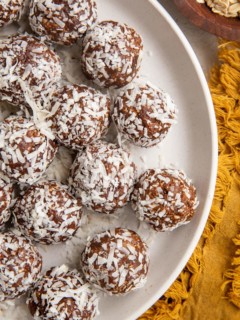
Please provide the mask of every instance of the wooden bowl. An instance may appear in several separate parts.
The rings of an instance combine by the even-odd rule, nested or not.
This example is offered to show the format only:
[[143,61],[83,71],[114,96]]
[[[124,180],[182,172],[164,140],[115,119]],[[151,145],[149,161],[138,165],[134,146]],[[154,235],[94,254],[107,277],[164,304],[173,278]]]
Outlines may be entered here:
[[232,40],[236,40],[240,41],[240,18],[227,18],[215,13],[213,13],[211,9],[205,4],[201,4],[194,0],[174,0],[175,4],[182,13],[184,15],[195,25],[209,32],[225,39]]

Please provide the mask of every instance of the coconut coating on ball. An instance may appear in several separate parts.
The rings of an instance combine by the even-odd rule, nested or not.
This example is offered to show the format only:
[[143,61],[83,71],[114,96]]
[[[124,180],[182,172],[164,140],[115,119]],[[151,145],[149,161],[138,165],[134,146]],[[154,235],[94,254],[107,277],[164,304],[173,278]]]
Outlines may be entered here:
[[102,21],[86,33],[83,42],[82,65],[83,71],[89,80],[93,80],[93,82],[102,87],[111,88],[119,88],[124,86],[131,82],[136,76],[140,68],[142,57],[143,45],[141,37],[136,31],[125,24],[121,24],[114,21]]
[[7,25],[15,21],[19,21],[24,8],[25,2],[25,0],[11,0],[5,1],[7,0],[1,0],[0,3],[0,27],[6,26]]
[[114,102],[114,110],[113,119],[122,138],[128,140],[134,144],[141,147],[151,147],[160,143],[166,136],[173,124],[176,124],[176,115],[177,111],[174,103],[169,95],[160,89],[149,83],[139,81],[130,84],[119,92]]
[[81,257],[81,263],[82,269],[87,280],[88,281],[104,291],[108,293],[117,295],[124,294],[139,288],[145,284],[149,267],[149,259],[146,244],[141,239],[138,234],[131,230],[120,228],[115,229],[95,235],[91,240],[89,239]]
[[4,172],[10,179],[23,183],[27,183],[31,184],[38,180],[44,173],[56,154],[58,148],[54,140],[50,139],[37,128],[33,121],[34,120],[24,118],[21,116],[10,116],[0,123],[0,170]]
[[52,112],[55,114],[51,117],[52,123],[52,129],[60,143],[64,144],[66,147],[77,150],[81,150],[85,146],[102,137],[106,132],[109,126],[110,120],[110,107],[111,103],[109,97],[94,89],[83,85],[70,85],[70,84],[60,88],[54,95],[51,104]]
[[69,270],[67,266],[63,265],[60,267],[54,267],[47,271],[46,274],[41,277],[30,292],[27,302],[30,311],[34,319],[39,320],[74,320],[78,319],[85,320],[93,320],[98,312],[98,297],[89,284],[84,281],[81,275],[75,270]]
[[11,214],[10,207],[12,206],[13,200],[13,184],[8,181],[8,179],[4,179],[3,177],[0,177],[0,230],[2,229],[4,225],[10,218]]
[[42,266],[42,259],[36,248],[32,244],[30,241],[23,237],[15,234],[11,232],[7,232],[0,235],[0,284],[1,282],[0,291],[0,302],[9,299],[13,299],[27,292],[27,291],[34,283],[38,278],[40,274]]
[[198,202],[195,188],[184,172],[176,169],[169,168],[167,169],[150,169],[141,175],[135,186],[134,191],[131,198],[132,202],[132,207],[141,221],[146,221],[153,228],[157,231],[171,231],[180,226],[189,222],[193,216],[198,205]]
[[73,44],[86,33],[86,31],[94,25],[97,19],[97,11],[96,2],[92,0],[30,0],[30,6],[29,21],[33,31],[42,36],[46,36],[48,40],[65,45],[71,45]]
[[15,105],[23,104],[32,107],[35,102],[44,106],[48,101],[48,97],[52,94],[55,89],[55,85],[60,81],[62,71],[60,63],[60,59],[56,53],[51,50],[48,46],[35,37],[28,35],[17,35],[1,41],[0,50],[0,75],[1,79],[0,86],[0,96],[2,100],[5,100]]
[[80,225],[82,213],[82,208],[80,200],[76,200],[67,190],[66,186],[61,185],[54,181],[42,180],[31,186],[18,200],[17,200],[13,209],[15,227],[19,229],[27,238],[45,244],[53,244],[66,241],[72,237]]
[[82,202],[87,208],[98,212],[110,214],[115,212],[118,208],[122,208],[129,200],[135,181],[135,176],[136,172],[135,167],[128,152],[114,144],[110,144],[102,141],[98,141],[88,146],[81,152],[77,156],[71,168],[70,175],[69,184],[73,193],[82,200]]

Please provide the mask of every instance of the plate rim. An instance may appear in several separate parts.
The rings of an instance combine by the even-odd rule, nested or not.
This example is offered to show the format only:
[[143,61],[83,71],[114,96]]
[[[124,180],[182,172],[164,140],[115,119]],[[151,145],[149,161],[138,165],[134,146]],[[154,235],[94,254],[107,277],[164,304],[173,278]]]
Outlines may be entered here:
[[218,141],[217,126],[213,103],[207,81],[199,61],[192,47],[183,32],[174,20],[162,5],[156,0],[147,0],[165,20],[168,23],[179,39],[184,47],[191,61],[196,72],[202,88],[206,103],[210,121],[211,141],[212,146],[211,155],[212,160],[210,165],[211,169],[211,174],[208,187],[207,195],[203,209],[201,218],[199,222],[199,226],[194,236],[191,240],[187,249],[182,258],[179,262],[178,265],[172,273],[170,277],[166,280],[163,286],[142,305],[129,317],[124,320],[131,320],[136,319],[147,311],[169,288],[181,272],[187,263],[195,249],[202,234],[208,219],[214,196],[217,176],[218,160]]

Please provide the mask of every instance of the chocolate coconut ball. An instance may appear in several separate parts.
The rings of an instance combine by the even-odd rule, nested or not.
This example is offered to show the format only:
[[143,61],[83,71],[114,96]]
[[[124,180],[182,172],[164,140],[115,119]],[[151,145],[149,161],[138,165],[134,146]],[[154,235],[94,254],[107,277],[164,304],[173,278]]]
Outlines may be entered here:
[[0,75],[1,79],[0,86],[0,96],[2,100],[6,100],[15,105],[24,104],[33,108],[36,103],[43,105],[48,102],[48,98],[55,89],[55,85],[61,78],[61,72],[60,58],[49,48],[42,42],[33,36],[25,35],[18,35],[1,41],[0,52]]
[[73,44],[86,33],[86,31],[94,25],[97,19],[97,8],[94,0],[77,0],[79,1],[71,0],[30,0],[30,8],[29,21],[33,31],[42,36],[46,36],[48,40],[65,45],[71,45]]
[[81,257],[81,263],[82,269],[87,280],[88,281],[104,291],[111,294],[124,294],[139,288],[145,284],[149,266],[149,259],[146,244],[141,239],[137,233],[127,229],[117,228],[114,230],[108,231],[95,235],[93,239],[88,241]]
[[91,88],[81,85],[66,85],[59,89],[55,94],[51,103],[53,112],[56,111],[52,119],[53,124],[52,129],[60,143],[64,144],[66,147],[77,150],[81,150],[83,146],[85,146],[102,137],[106,132],[109,126],[110,118],[110,106],[111,102],[109,97]]
[[4,177],[0,177],[0,230],[4,227],[5,223],[9,220],[11,215],[10,208],[13,202],[13,185],[8,180],[3,178]]
[[110,214],[115,212],[118,208],[122,208],[129,200],[135,181],[135,166],[127,152],[115,145],[100,141],[98,141],[88,146],[81,152],[77,156],[71,168],[69,183],[74,194],[82,200],[82,202],[87,208],[98,212]]
[[45,244],[54,244],[68,240],[72,237],[80,225],[82,213],[80,200],[76,200],[67,190],[66,187],[54,181],[42,180],[31,186],[17,201],[13,209],[15,225],[27,238]]
[[174,123],[176,123],[176,108],[172,100],[168,94],[149,83],[140,83],[135,82],[120,91],[114,102],[114,111],[113,118],[116,124],[118,130],[122,138],[128,140],[134,144],[141,147],[151,147],[156,145],[162,141],[166,136],[169,130]]
[[140,220],[149,223],[151,227],[158,231],[171,231],[180,226],[188,223],[193,216],[198,205],[196,194],[196,190],[189,179],[186,176],[184,172],[174,169],[150,169],[140,176],[132,195],[132,207]]
[[0,234],[0,284],[0,302],[9,299],[13,299],[27,292],[27,291],[33,284],[38,278],[41,271],[42,265],[42,259],[36,248],[25,238],[17,235],[11,232]]
[[34,319],[39,320],[57,320],[55,319],[64,320],[92,320],[98,312],[98,297],[89,284],[84,281],[79,273],[75,270],[70,271],[64,264],[64,266],[52,268],[46,272],[46,274],[41,277],[30,292],[27,302],[30,311]]
[[0,170],[4,172],[9,178],[15,181],[32,184],[40,178],[46,170],[48,166],[52,161],[57,151],[57,144],[40,131],[31,119],[26,119],[20,116],[10,116],[0,123]]
[[1,0],[0,3],[0,27],[6,26],[7,25],[15,21],[19,21],[24,8],[25,2],[25,0],[11,0],[5,1],[7,0]]
[[87,33],[83,41],[82,66],[83,71],[89,80],[93,80],[93,82],[102,87],[111,88],[119,88],[124,86],[131,82],[136,76],[140,68],[142,58],[143,44],[141,38],[133,28],[131,28],[125,24],[121,24],[114,21],[103,21],[87,32]]

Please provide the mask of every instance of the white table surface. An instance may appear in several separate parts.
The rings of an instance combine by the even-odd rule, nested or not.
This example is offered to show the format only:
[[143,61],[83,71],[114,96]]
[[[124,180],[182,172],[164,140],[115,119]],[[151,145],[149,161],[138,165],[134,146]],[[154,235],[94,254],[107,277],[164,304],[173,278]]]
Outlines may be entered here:
[[187,38],[194,50],[198,58],[206,76],[208,76],[211,67],[216,63],[217,59],[216,54],[217,56],[217,37],[202,30],[196,27],[189,22],[177,9],[172,0],[158,0],[161,5],[165,8],[175,21],[181,29]]

